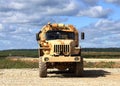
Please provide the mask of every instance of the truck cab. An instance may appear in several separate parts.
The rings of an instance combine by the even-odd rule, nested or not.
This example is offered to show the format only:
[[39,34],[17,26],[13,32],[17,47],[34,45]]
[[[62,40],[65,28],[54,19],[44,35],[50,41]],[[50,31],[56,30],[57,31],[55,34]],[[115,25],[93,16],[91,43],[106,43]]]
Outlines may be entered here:
[[[39,45],[38,51],[39,55],[39,76],[42,77],[46,77],[47,75],[47,69],[50,68],[56,68],[60,70],[69,70],[70,72],[74,72],[76,76],[82,75],[83,71],[83,58],[81,56],[81,47],[79,47],[79,34],[76,28],[72,25],[56,24],[50,24],[50,23],[46,25],[36,34],[36,38]],[[82,39],[84,39],[84,33],[81,34]]]

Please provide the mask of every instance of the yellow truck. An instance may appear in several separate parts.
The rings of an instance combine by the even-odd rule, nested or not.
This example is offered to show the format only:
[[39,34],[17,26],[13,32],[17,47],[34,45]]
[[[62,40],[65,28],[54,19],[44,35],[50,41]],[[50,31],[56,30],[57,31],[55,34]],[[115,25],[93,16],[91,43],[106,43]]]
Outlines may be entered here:
[[[83,57],[81,57],[81,47],[79,47],[79,33],[76,28],[72,25],[68,24],[68,25],[63,24],[59,24],[53,23],[54,24],[49,23],[42,27],[42,28],[36,35],[36,39],[39,45],[38,51],[39,55],[39,76],[42,77],[47,77],[47,69],[50,68],[56,68],[60,70],[69,70],[71,72],[75,73],[76,76],[82,76],[83,72]],[[84,32],[81,32],[81,39],[84,39]]]

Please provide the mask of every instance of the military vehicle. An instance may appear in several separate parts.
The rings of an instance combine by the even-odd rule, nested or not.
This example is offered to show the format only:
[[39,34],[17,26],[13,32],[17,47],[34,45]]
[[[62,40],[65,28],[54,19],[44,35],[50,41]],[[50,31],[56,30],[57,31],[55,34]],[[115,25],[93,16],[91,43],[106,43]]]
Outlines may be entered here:
[[[36,35],[36,39],[39,45],[38,51],[39,55],[39,76],[42,77],[47,77],[47,69],[50,68],[56,68],[60,70],[67,70],[71,72],[75,73],[76,76],[82,76],[83,72],[83,57],[81,57],[81,47],[79,47],[79,33],[76,28],[72,25],[68,24],[68,25],[63,24],[59,24],[53,23],[54,24],[49,23],[42,27],[42,28]],[[81,32],[81,39],[84,39],[84,32]]]

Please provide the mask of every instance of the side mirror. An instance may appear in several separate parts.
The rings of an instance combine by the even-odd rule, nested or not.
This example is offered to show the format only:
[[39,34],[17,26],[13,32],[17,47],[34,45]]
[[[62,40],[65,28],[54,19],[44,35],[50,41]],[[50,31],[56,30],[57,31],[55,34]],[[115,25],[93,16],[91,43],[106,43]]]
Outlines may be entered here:
[[81,32],[81,39],[84,40],[85,36],[84,32]]
[[36,40],[39,41],[40,40],[39,35],[39,33],[36,33]]

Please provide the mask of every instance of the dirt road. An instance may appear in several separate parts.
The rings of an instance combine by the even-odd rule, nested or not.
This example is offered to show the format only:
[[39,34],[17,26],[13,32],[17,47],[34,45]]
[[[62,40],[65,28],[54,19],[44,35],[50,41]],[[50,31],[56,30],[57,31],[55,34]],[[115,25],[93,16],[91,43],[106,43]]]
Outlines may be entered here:
[[105,68],[104,69],[100,68],[85,68],[84,75],[84,77],[75,77],[74,74],[68,73],[67,71],[63,72],[63,71],[52,70],[48,70],[48,77],[46,78],[39,78],[38,75],[38,69],[0,69],[0,86],[119,86],[120,84],[120,68],[113,69]]
[[120,59],[91,59],[93,58],[89,59],[84,58],[84,61],[89,62],[120,62]]

